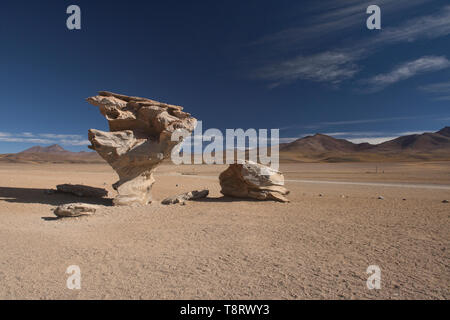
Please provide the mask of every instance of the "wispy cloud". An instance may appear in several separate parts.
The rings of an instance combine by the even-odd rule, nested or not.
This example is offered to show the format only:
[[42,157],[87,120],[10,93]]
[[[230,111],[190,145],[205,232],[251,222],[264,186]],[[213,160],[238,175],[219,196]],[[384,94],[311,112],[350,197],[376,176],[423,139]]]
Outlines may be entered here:
[[351,78],[358,72],[358,68],[354,62],[358,58],[358,53],[344,52],[336,52],[330,51],[310,56],[298,56],[294,59],[271,65],[260,70],[256,75],[258,78],[269,80],[273,82],[271,87],[275,87],[286,82],[291,82],[298,79],[306,79],[318,82],[327,82],[337,84],[347,79]]
[[[358,64],[361,60],[365,59],[387,45],[404,42],[413,42],[418,40],[439,38],[450,34],[450,6],[446,6],[434,14],[412,18],[395,27],[388,27],[375,36],[355,41],[351,45],[307,55],[289,56],[282,61],[267,64],[256,71],[253,76],[260,79],[270,81],[271,88],[301,79],[336,84],[355,77],[362,68]],[[257,44],[272,46],[271,42],[280,42],[292,47],[295,51],[299,49],[294,44],[307,44],[310,37],[315,39],[324,34],[328,35],[347,27],[365,20],[365,10],[368,4],[357,1],[347,1],[345,5],[340,5],[335,1],[328,1],[325,6],[325,12],[316,16],[317,23],[307,28],[294,28],[270,35],[260,40]],[[420,0],[416,1],[379,1],[383,8],[383,14],[387,11],[386,6],[390,7],[392,12],[431,1]]]
[[296,128],[311,129],[317,129],[335,126],[348,125],[362,124],[373,123],[382,123],[386,122],[406,120],[419,119],[425,117],[430,117],[429,115],[427,116],[414,116],[392,117],[381,118],[363,119],[348,120],[332,121],[326,121],[314,123],[306,125],[294,125],[282,127],[281,126],[280,130],[288,130]]
[[430,132],[433,130],[422,130],[420,131],[394,132],[367,132],[363,131],[347,132],[325,133],[325,134],[338,138],[343,138],[354,143],[364,143],[377,144],[397,138],[401,136],[409,135],[422,134],[426,132]]
[[54,141],[46,139],[28,138],[14,137],[10,136],[12,137],[0,137],[0,141],[3,142],[15,142],[30,143],[34,143],[49,144],[54,142]]
[[403,42],[411,42],[423,39],[433,39],[449,35],[450,33],[450,6],[444,6],[438,13],[430,15],[414,18],[407,21],[396,27],[391,28],[387,28],[374,40],[374,44],[396,43]]
[[366,8],[372,4],[377,4],[383,8],[383,14],[396,14],[397,12],[431,1],[429,0],[382,0],[365,2],[360,0],[333,0],[329,1],[317,1],[308,11],[308,19],[297,19],[302,22],[300,25],[291,27],[286,29],[269,34],[253,42],[252,45],[269,45],[272,47],[281,47],[286,49],[309,46],[311,38],[316,40],[334,36],[341,33],[345,30],[359,26],[362,28],[367,17],[366,12]]
[[387,136],[383,137],[372,137],[352,138],[347,140],[349,141],[358,144],[363,143],[367,143],[375,145],[378,144],[391,140],[392,140],[399,137],[397,136]]
[[382,89],[389,85],[391,85],[398,82],[415,76],[421,74],[429,72],[441,70],[450,67],[450,61],[446,57],[442,56],[425,56],[413,61],[410,61],[397,66],[391,72],[377,75],[365,81],[370,85],[369,91],[377,91]]
[[76,146],[86,146],[91,143],[80,135],[70,134],[36,134],[28,132],[16,133],[0,132],[0,142],[11,142],[22,143],[45,144],[58,144]]
[[450,82],[441,82],[439,83],[435,83],[419,87],[420,90],[437,95],[434,99],[434,100],[443,101],[449,101],[450,99]]

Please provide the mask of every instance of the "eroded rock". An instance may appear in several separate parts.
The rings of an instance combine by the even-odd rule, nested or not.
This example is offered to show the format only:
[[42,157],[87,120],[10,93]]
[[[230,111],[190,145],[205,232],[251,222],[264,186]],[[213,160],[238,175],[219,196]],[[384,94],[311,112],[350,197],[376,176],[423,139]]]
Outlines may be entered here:
[[58,217],[75,217],[87,215],[91,215],[95,213],[98,207],[99,206],[89,204],[81,203],[74,203],[70,204],[59,205],[55,210],[54,208],[54,214]]
[[206,190],[197,191],[193,191],[174,196],[170,197],[167,198],[162,201],[162,204],[168,205],[171,204],[175,204],[179,203],[184,204],[185,201],[191,200],[195,200],[203,198],[206,198],[209,194],[209,190],[205,189]]
[[283,202],[290,202],[285,196],[290,192],[284,187],[284,178],[283,174],[266,166],[249,161],[246,161],[242,164],[231,164],[228,169],[221,173],[219,177],[221,188],[221,194],[228,196],[242,198],[250,198],[260,200],[273,200]]
[[57,192],[64,193],[68,193],[73,194],[80,197],[90,197],[99,198],[104,197],[108,195],[108,191],[105,189],[101,188],[97,188],[83,185],[61,184],[62,185],[57,185]]
[[172,149],[181,141],[171,141],[172,134],[178,130],[189,133],[194,130],[197,120],[188,113],[183,112],[183,107],[163,103],[144,98],[122,95],[103,91],[97,96],[88,98],[87,101],[94,105],[99,107],[100,111],[108,120],[110,132],[106,132],[93,129],[89,130],[90,148],[98,152],[100,156],[109,163],[119,176],[119,180],[113,186],[118,193],[113,201],[115,205],[147,204],[151,202],[151,188],[154,182],[153,173],[156,167],[165,159],[170,157]]

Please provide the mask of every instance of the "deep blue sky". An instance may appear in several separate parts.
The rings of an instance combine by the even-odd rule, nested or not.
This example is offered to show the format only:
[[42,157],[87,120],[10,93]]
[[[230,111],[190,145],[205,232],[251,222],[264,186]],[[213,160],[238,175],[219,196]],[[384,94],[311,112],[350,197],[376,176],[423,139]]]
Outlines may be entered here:
[[[317,132],[360,141],[376,142],[408,132],[435,131],[450,123],[450,4],[447,0],[323,1],[132,1],[39,1],[2,0],[0,17],[1,63],[0,84],[0,153],[16,152],[36,144],[44,145],[56,142],[71,150],[84,150],[88,128],[107,129],[107,124],[96,108],[83,100],[103,90],[146,97],[182,106],[204,123],[203,128],[281,128],[280,134],[285,140]],[[382,11],[382,31],[366,29],[366,9],[369,4],[379,4]],[[82,14],[82,30],[71,31],[66,28],[66,8],[71,4],[79,4]]]

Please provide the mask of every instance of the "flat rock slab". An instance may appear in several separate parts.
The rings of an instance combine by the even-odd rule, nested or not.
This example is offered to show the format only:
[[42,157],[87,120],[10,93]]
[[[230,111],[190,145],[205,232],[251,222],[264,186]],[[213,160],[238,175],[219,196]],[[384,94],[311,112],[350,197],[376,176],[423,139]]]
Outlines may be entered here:
[[64,193],[68,193],[73,194],[80,197],[90,197],[99,198],[104,197],[108,195],[108,191],[102,188],[98,188],[82,185],[62,184],[57,186],[57,192]]
[[99,206],[81,203],[74,203],[72,204],[66,204],[58,206],[54,211],[54,214],[58,217],[75,217],[87,215],[91,215],[95,213],[98,207]]
[[162,202],[162,204],[169,205],[171,204],[184,203],[184,201],[201,199],[202,198],[206,198],[209,194],[209,190],[205,189],[206,190],[197,191],[197,190],[166,198]]

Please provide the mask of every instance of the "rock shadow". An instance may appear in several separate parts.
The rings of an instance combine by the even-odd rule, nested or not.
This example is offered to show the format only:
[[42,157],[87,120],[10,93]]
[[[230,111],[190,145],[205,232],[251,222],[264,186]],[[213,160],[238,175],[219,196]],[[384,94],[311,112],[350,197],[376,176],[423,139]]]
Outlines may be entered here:
[[45,204],[55,206],[72,203],[84,203],[98,205],[109,206],[113,206],[112,198],[97,198],[79,197],[70,194],[60,193],[46,194],[47,189],[31,188],[3,187],[0,187],[0,202],[3,201],[14,203],[28,203]]

